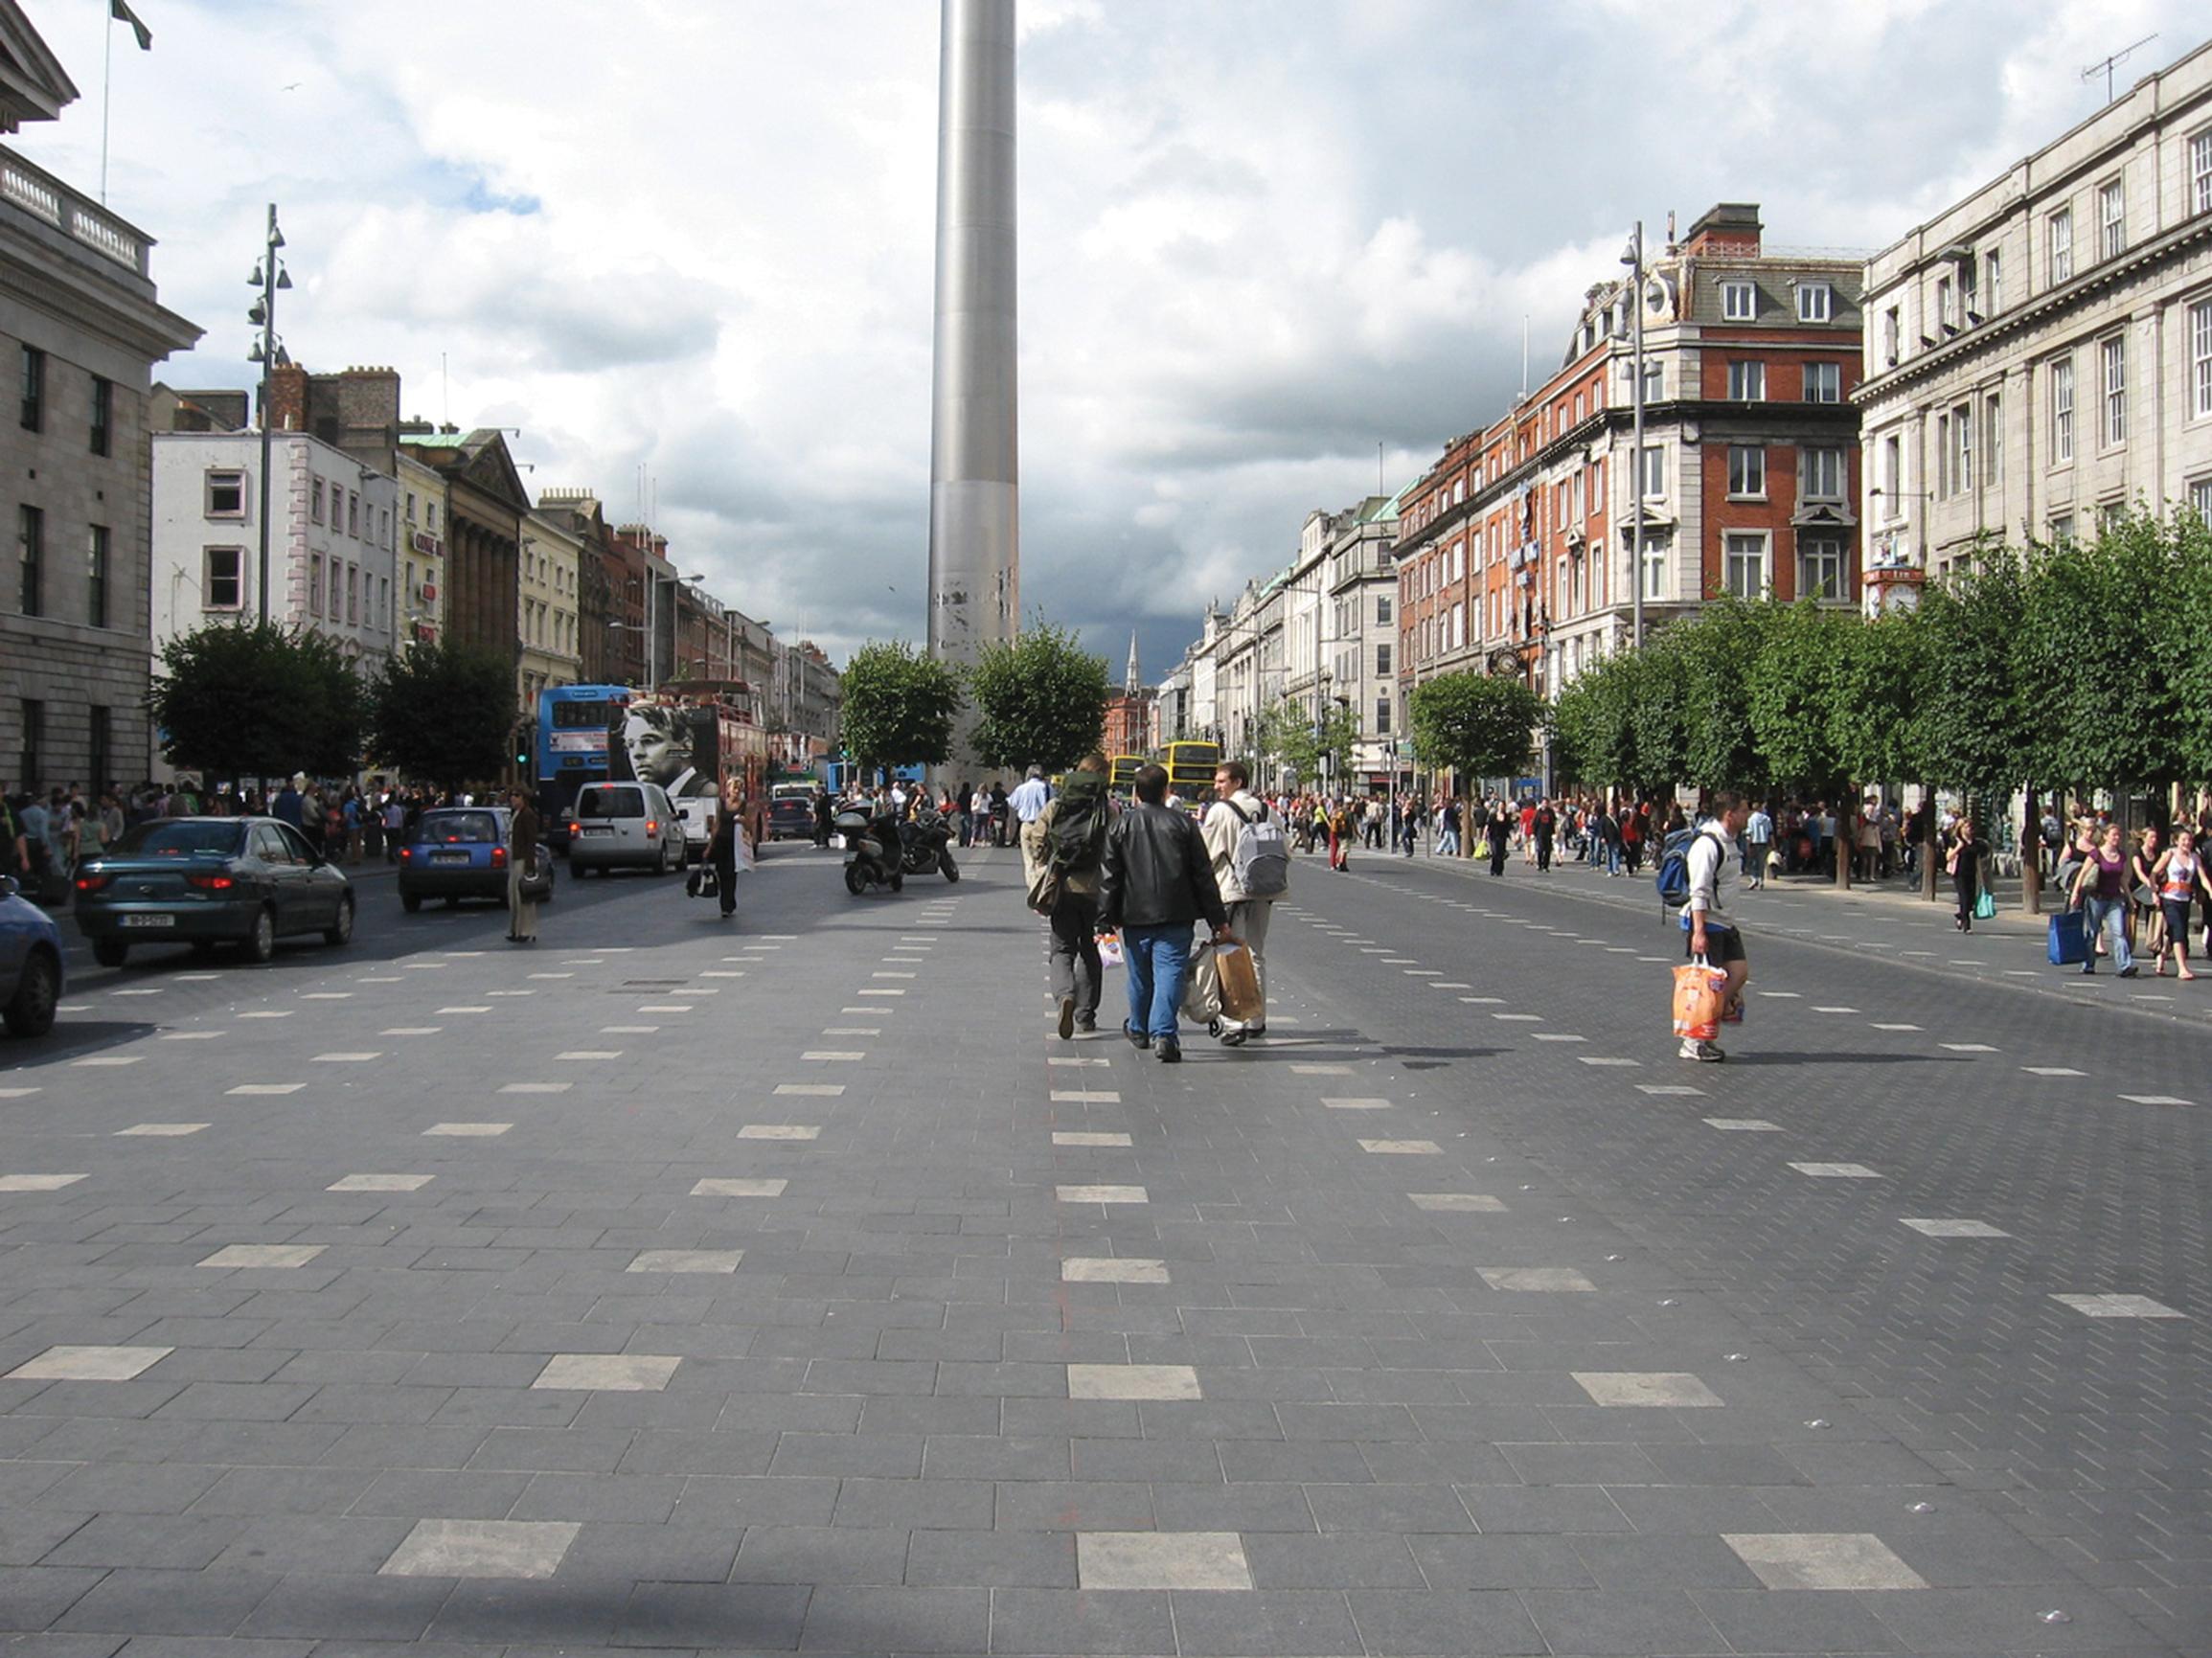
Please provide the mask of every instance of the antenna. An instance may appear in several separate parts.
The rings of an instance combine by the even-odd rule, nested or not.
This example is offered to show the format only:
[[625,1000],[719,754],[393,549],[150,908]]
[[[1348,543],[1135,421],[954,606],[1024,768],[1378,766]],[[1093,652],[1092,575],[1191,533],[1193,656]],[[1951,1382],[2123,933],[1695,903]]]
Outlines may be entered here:
[[2114,69],[2117,63],[2126,59],[2136,51],[2159,36],[2155,32],[2120,49],[2104,59],[2087,66],[2080,74],[2083,81],[2092,81],[2101,72],[2107,81],[2107,103],[2110,103],[2114,98]]
[[1522,368],[1520,398],[1525,401],[1529,395],[1529,316],[1524,312],[1523,323]]
[[1378,495],[1386,494],[1384,467],[1384,444],[1382,441],[1378,441]]

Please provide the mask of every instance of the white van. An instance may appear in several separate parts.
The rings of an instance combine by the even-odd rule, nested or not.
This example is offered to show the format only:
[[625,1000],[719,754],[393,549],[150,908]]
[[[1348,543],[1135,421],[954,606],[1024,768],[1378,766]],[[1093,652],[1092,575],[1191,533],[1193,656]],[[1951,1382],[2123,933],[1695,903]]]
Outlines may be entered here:
[[589,784],[580,790],[569,819],[569,859],[572,877],[581,879],[588,871],[622,867],[644,868],[658,875],[686,863],[686,834],[683,821],[665,790],[656,784],[631,782]]

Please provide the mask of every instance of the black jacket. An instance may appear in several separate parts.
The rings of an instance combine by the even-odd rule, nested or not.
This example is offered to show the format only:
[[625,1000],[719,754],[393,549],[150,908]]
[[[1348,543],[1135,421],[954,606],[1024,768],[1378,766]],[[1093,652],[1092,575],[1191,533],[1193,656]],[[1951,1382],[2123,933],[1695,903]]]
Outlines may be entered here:
[[1200,829],[1189,815],[1162,806],[1140,803],[1121,813],[1108,832],[1104,856],[1100,896],[1102,925],[1119,927],[1191,922],[1202,917],[1217,930],[1226,927],[1226,913]]

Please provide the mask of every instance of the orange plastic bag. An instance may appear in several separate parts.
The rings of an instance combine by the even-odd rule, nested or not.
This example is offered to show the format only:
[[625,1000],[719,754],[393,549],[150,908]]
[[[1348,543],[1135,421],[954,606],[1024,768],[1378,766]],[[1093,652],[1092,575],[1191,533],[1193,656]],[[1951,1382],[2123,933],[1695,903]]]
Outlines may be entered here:
[[1674,969],[1673,1024],[1676,1037],[1709,1041],[1718,1036],[1728,976],[1724,970],[1711,966],[1702,957]]
[[1220,944],[1215,951],[1222,1012],[1227,1017],[1242,1023],[1261,1019],[1264,1014],[1264,1005],[1256,972],[1249,951],[1241,944]]

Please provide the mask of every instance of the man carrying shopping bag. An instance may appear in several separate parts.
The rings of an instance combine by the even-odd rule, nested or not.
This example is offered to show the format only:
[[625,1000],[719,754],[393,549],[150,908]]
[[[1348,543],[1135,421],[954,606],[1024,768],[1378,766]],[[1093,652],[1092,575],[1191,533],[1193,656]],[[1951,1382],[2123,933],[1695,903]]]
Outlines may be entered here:
[[[1748,815],[1742,794],[1724,789],[1713,796],[1713,816],[1700,825],[1686,855],[1690,897],[1679,912],[1686,936],[1686,954],[1692,963],[1705,963],[1725,975],[1720,1019],[1732,1023],[1741,1020],[1747,962],[1742,935],[1731,910],[1743,881],[1737,845]],[[1684,1034],[1678,1051],[1680,1058],[1716,1063],[1726,1056],[1712,1038]]]
[[1104,854],[1099,923],[1101,930],[1119,929],[1127,959],[1129,1011],[1123,1031],[1132,1045],[1151,1049],[1162,1063],[1181,1060],[1178,1017],[1196,920],[1206,919],[1216,943],[1234,941],[1201,832],[1189,816],[1165,806],[1169,779],[1164,767],[1148,763],[1134,779],[1137,805],[1118,817],[1109,830]]

